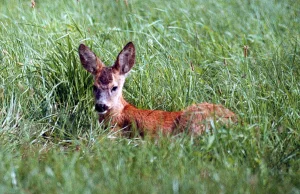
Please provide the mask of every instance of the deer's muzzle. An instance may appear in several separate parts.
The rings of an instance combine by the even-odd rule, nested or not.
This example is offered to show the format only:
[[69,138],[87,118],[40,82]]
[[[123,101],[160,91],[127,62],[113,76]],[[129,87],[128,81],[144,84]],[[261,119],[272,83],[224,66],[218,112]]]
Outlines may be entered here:
[[95,110],[100,114],[105,114],[107,112],[108,108],[109,107],[104,104],[95,104]]

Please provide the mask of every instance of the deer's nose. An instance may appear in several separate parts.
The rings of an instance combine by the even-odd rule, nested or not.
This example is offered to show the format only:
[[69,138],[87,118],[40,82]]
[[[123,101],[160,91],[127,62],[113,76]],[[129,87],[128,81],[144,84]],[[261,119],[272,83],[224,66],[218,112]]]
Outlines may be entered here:
[[104,113],[108,110],[108,106],[107,106],[104,104],[96,104],[95,106],[95,110],[99,113]]

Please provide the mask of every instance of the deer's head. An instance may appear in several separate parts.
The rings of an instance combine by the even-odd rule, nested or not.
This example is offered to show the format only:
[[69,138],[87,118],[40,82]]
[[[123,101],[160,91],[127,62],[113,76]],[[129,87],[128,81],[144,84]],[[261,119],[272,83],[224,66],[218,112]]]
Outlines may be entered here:
[[81,63],[85,69],[93,75],[94,79],[93,91],[95,98],[95,110],[100,114],[106,114],[109,110],[114,109],[120,109],[120,101],[122,97],[122,90],[125,80],[126,76],[129,72],[133,66],[135,62],[135,48],[133,43],[129,42],[122,50],[117,57],[116,61],[113,65],[109,67],[105,66],[101,60],[86,46],[84,44],[80,44],[79,49],[79,54]]

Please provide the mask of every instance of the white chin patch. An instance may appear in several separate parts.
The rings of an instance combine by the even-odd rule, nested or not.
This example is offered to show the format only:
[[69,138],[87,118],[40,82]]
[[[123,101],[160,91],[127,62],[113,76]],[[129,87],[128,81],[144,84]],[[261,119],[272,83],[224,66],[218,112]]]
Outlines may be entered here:
[[98,112],[98,111],[96,112],[100,115],[103,115],[107,113],[107,110],[103,112]]

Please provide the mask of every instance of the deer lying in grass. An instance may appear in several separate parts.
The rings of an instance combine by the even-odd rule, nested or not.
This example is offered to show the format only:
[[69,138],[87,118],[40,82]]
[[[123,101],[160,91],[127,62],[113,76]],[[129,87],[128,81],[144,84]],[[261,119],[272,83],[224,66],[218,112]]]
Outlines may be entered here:
[[135,48],[133,43],[129,42],[118,55],[114,65],[110,67],[106,67],[101,61],[88,47],[83,44],[79,45],[79,54],[81,62],[84,68],[94,76],[93,92],[95,97],[95,109],[99,115],[99,121],[107,124],[111,124],[113,131],[132,132],[132,130],[138,130],[139,134],[143,135],[144,133],[152,135],[156,135],[161,132],[164,134],[173,134],[178,132],[187,131],[193,134],[201,134],[206,130],[211,128],[213,122],[219,122],[226,125],[233,122],[236,122],[236,117],[234,113],[220,105],[204,103],[193,105],[182,111],[172,112],[157,110],[141,110],[128,103],[122,96],[122,89],[127,75],[135,63]]

